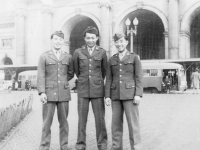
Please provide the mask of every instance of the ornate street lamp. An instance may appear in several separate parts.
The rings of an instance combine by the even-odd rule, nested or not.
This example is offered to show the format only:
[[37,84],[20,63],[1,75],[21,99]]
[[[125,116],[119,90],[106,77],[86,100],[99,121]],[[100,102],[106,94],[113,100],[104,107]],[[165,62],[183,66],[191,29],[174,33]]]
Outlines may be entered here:
[[130,30],[129,28],[131,24],[131,22],[129,18],[127,18],[127,21],[126,19],[125,24],[127,28],[127,37],[130,33],[131,38],[131,42],[130,40],[131,46],[130,51],[133,52],[133,32],[136,36],[137,32],[137,26],[139,22],[137,18],[134,18],[133,22],[134,28],[134,29],[131,28]]

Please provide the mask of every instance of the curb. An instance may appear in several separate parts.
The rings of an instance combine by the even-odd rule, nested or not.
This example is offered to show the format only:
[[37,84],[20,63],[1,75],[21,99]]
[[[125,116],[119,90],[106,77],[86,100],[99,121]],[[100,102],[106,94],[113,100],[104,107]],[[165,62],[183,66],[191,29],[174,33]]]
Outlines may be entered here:
[[28,114],[27,114],[25,118],[15,127],[14,126],[12,130],[11,128],[11,131],[6,135],[5,139],[3,139],[0,143],[0,150],[10,141],[15,134],[26,122],[33,114],[35,112],[33,110]]

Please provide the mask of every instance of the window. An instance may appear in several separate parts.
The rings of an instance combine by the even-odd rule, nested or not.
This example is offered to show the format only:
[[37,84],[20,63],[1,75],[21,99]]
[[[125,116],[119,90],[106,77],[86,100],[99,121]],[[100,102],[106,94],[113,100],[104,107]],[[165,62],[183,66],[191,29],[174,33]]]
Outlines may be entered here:
[[143,71],[143,75],[144,77],[155,76],[161,76],[162,75],[160,70],[158,75],[158,70],[156,69],[150,69],[152,70],[148,69],[144,69]]
[[2,42],[1,47],[4,48],[11,48],[13,46],[13,42],[12,38],[7,38],[5,39],[1,39],[1,44]]
[[151,76],[158,76],[158,70],[156,69],[152,69],[151,72]]
[[146,77],[150,76],[150,70],[143,70],[143,76]]

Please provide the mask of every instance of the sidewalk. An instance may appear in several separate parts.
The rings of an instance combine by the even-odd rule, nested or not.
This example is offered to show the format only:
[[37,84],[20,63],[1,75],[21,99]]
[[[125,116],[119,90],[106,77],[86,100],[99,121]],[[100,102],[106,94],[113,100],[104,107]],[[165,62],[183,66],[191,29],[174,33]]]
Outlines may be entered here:
[[[142,101],[140,105],[140,119],[141,125],[142,145],[142,150],[200,150],[200,95],[196,94],[145,94]],[[7,137],[0,145],[0,150],[38,150],[39,145],[41,136],[42,122],[42,113],[41,115],[42,106],[36,93],[34,93],[35,97],[33,105],[33,112],[26,117],[23,122],[22,122],[11,132],[11,136]],[[69,147],[73,150],[76,142],[77,136],[77,126],[78,122],[77,107],[77,98],[75,93],[72,93],[72,99],[73,99],[70,103],[70,107],[68,120],[69,124]],[[96,142],[94,118],[91,107],[88,115],[87,132],[87,150],[97,150]],[[57,113],[55,113],[52,128],[52,133],[51,150],[59,150],[59,125],[57,119]],[[108,135],[108,150],[111,148],[111,107],[106,107],[106,123]],[[124,118],[124,131],[123,140],[124,150],[130,150],[128,131],[127,123],[126,122],[126,118]]]

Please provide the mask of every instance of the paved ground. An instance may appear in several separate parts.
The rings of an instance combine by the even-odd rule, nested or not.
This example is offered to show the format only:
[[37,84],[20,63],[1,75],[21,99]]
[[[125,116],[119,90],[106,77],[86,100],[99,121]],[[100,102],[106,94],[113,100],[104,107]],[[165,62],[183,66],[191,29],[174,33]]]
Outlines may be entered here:
[[[184,94],[145,94],[142,102],[140,105],[140,114],[141,130],[143,145],[142,150],[200,150],[200,94],[191,94],[191,91],[189,91]],[[26,117],[24,121],[19,124],[11,133],[11,136],[7,137],[4,141],[0,143],[0,150],[37,150],[40,142],[42,124],[41,111],[41,104],[36,93],[34,93],[35,97],[33,105],[33,112]],[[76,141],[77,135],[77,118],[78,120],[77,111],[77,98],[75,93],[72,93],[72,97],[73,99],[70,103],[70,108],[69,119],[68,117],[70,131],[69,136],[69,147],[73,149]],[[87,150],[97,150],[96,142],[95,137],[94,119],[93,114],[91,109],[90,109],[87,127]],[[59,127],[56,114],[55,115],[54,120],[52,128],[52,137],[51,150],[59,150],[59,144],[58,129]],[[106,106],[106,122],[109,140],[108,150],[111,146],[111,108]],[[125,123],[124,126],[124,150],[130,150],[129,141],[128,131],[126,121],[124,118]]]

